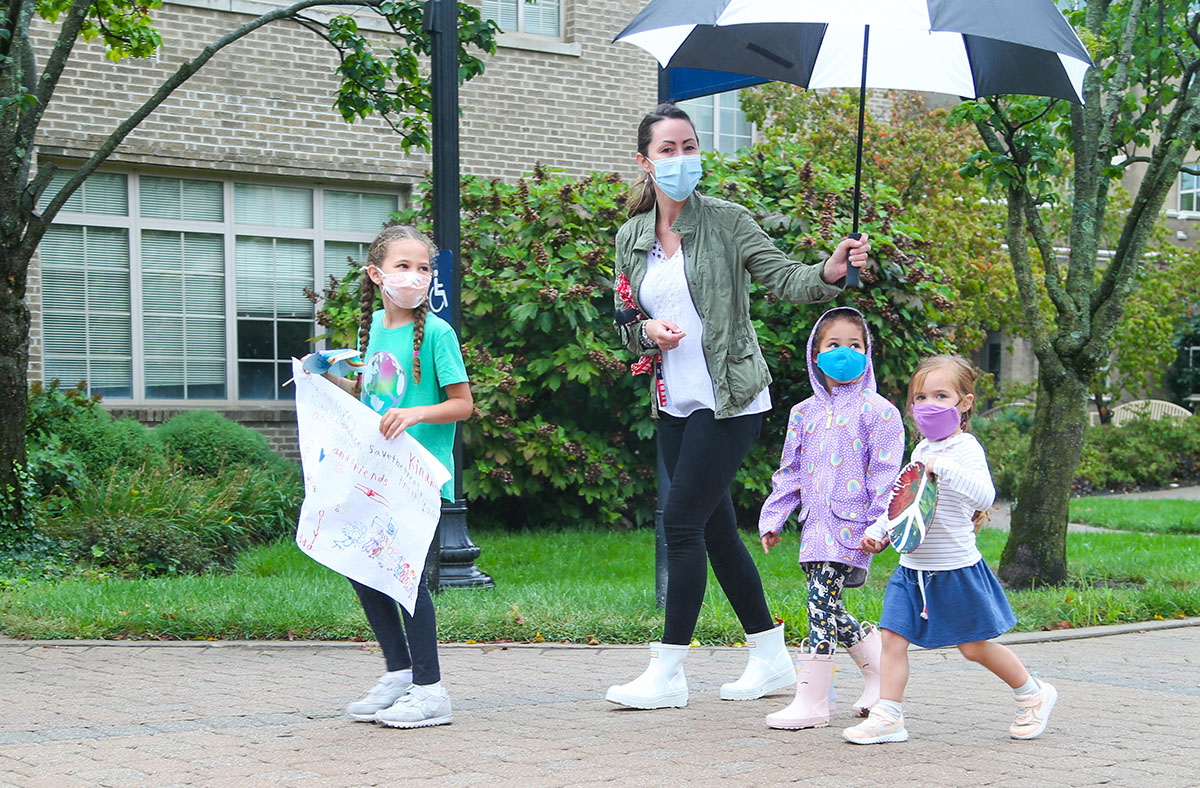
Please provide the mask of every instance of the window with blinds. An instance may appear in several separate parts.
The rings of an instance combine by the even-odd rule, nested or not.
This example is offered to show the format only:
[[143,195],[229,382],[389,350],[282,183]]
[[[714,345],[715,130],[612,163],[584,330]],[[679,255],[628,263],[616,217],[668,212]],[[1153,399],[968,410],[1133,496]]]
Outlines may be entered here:
[[1200,211],[1200,177],[1187,172],[1181,172],[1179,184],[1179,211],[1195,212]]
[[731,154],[753,143],[753,128],[741,108],[737,90],[679,102],[679,106],[687,112],[696,128],[701,149]]
[[40,247],[42,287],[43,361],[45,380],[58,379],[69,385],[85,380],[89,392],[117,398],[128,398],[133,394],[133,354],[131,315],[129,236],[126,228],[55,225],[48,229]]
[[275,399],[288,396],[292,390],[281,387],[291,376],[289,358],[303,356],[310,348],[308,341],[313,334],[313,306],[303,294],[304,287],[313,287],[314,277],[313,244],[302,239],[238,236],[236,243],[237,285],[238,383],[242,399]]
[[482,11],[484,18],[495,21],[504,32],[519,32],[554,37],[561,37],[561,19],[562,11],[561,0],[483,0]]
[[[291,376],[289,358],[310,352],[315,331],[313,306],[303,294],[331,274],[340,277],[364,261],[371,239],[400,206],[399,195],[128,173],[94,173],[67,203],[40,245],[44,376],[72,384],[85,379],[90,390],[111,398],[139,400],[280,400],[293,396],[282,384]],[[53,195],[72,173],[58,172],[46,194]]]

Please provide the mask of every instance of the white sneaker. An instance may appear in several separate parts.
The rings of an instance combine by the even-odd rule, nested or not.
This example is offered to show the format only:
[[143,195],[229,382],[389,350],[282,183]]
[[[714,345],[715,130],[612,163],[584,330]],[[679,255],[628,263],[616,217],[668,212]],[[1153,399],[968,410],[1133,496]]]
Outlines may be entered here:
[[406,694],[389,707],[376,713],[374,719],[378,722],[390,727],[410,728],[450,724],[452,720],[451,703],[445,688],[430,689],[420,685],[413,685]]
[[347,715],[356,721],[365,722],[373,722],[378,711],[386,709],[407,693],[412,685],[411,681],[391,674],[383,674],[375,686],[362,698],[350,704],[346,711]]
[[1055,705],[1058,695],[1056,688],[1047,682],[1039,681],[1039,691],[1030,697],[1017,700],[1017,712],[1014,722],[1010,728],[1010,736],[1015,739],[1035,739],[1044,732],[1051,712]]

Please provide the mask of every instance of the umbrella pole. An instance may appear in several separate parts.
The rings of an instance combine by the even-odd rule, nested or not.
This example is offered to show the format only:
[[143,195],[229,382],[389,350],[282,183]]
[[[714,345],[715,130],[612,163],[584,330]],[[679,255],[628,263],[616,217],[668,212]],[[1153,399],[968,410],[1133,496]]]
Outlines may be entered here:
[[[853,200],[852,229],[850,237],[856,239],[860,237],[858,230],[860,207],[860,197],[864,128],[869,36],[869,25],[864,25],[863,51],[859,105],[855,176]],[[858,269],[848,265],[847,270],[846,287],[856,287],[861,283]]]

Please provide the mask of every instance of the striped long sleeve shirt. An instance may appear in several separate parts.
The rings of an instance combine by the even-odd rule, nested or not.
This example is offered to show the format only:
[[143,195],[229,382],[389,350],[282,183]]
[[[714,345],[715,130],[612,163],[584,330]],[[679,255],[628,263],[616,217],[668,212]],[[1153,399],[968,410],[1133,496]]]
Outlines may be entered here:
[[[914,448],[911,459],[929,464],[933,458],[933,471],[938,481],[938,498],[932,523],[921,545],[911,552],[901,556],[900,565],[916,570],[951,570],[973,565],[982,557],[976,546],[976,538],[972,517],[976,510],[988,510],[994,502],[995,492],[984,450],[975,437],[969,433],[960,433],[944,440],[935,442],[923,440]],[[879,523],[868,528],[867,536],[880,540],[885,532]]]

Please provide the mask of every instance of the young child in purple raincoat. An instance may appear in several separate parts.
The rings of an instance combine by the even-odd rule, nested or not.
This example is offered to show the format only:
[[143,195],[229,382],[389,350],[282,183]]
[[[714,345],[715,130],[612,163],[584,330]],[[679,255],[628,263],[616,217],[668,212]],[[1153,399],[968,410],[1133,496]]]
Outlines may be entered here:
[[779,470],[772,477],[772,491],[761,511],[759,526],[764,552],[779,544],[781,531],[798,506],[801,532],[799,562],[807,577],[809,633],[808,649],[797,658],[797,697],[787,708],[766,717],[772,728],[796,729],[828,726],[834,647],[839,644],[846,648],[862,671],[867,686],[853,709],[861,717],[879,700],[880,635],[870,624],[862,625],[843,606],[842,589],[863,585],[872,556],[860,549],[863,533],[886,509],[890,492],[902,464],[906,437],[898,408],[877,393],[871,360],[871,337],[861,312],[843,307],[827,311],[814,326],[807,345],[807,362],[814,395],[791,408]]

